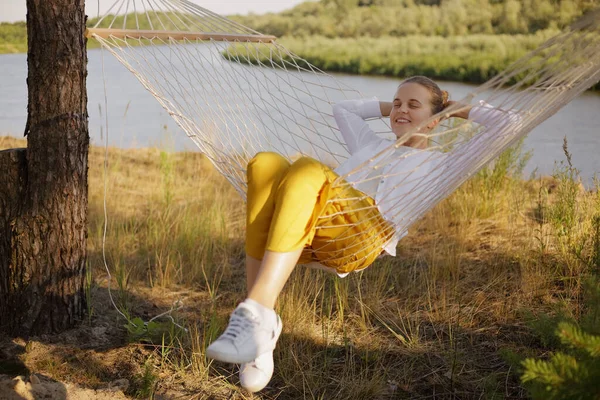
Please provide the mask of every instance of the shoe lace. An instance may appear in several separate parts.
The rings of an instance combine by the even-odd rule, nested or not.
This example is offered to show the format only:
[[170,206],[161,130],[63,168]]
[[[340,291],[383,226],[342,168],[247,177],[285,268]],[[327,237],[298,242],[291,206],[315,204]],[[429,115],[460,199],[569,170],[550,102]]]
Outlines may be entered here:
[[246,309],[242,308],[237,308],[232,314],[230,318],[229,323],[227,328],[223,334],[223,336],[228,337],[234,340],[238,339],[243,337],[255,327],[259,324],[258,318],[250,311]]

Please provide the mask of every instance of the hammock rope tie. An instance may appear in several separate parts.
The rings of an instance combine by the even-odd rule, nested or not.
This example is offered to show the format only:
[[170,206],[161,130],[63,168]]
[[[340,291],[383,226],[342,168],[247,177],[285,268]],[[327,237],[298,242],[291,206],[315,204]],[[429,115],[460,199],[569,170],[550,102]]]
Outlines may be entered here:
[[[332,105],[343,100],[361,98],[365,96],[297,56],[268,36],[211,12],[187,0],[117,0],[95,26],[87,30],[88,37],[96,39],[126,67],[159,102],[217,169],[245,199],[246,193],[246,165],[255,154],[262,151],[274,151],[292,160],[300,156],[310,156],[332,167],[342,164],[350,155],[332,114]],[[427,135],[431,147],[424,151],[408,150],[403,144],[418,128],[396,140],[385,117],[368,121],[376,135],[389,139],[389,146],[351,171],[342,175],[331,185],[342,193],[328,202],[344,200],[350,205],[345,212],[353,212],[362,207],[368,194],[359,198],[343,199],[344,189],[393,178],[398,183],[380,196],[395,207],[389,214],[387,223],[377,219],[378,204],[371,206],[373,213],[368,218],[379,228],[390,222],[394,229],[381,236],[379,251],[387,243],[403,235],[413,223],[480,169],[574,98],[600,80],[600,9],[587,14],[562,33],[550,39],[446,110],[422,124],[424,126],[436,119],[446,117],[479,99],[519,118],[502,116],[486,122],[486,127],[479,126],[471,120],[447,119]],[[362,250],[361,243],[350,240],[348,246],[355,255]],[[322,224],[332,216],[321,216]]]

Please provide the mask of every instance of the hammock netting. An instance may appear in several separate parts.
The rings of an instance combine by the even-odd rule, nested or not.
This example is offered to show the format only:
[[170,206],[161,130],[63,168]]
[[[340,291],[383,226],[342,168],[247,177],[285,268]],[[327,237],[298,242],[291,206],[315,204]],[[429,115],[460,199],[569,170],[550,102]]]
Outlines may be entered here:
[[[350,155],[332,114],[332,106],[341,100],[366,97],[279,45],[276,40],[211,12],[187,0],[118,0],[86,35],[98,41],[131,71],[242,196],[246,196],[246,165],[260,151],[274,151],[292,160],[302,156],[310,156],[334,168],[344,163]],[[409,226],[481,168],[582,92],[600,80],[600,10],[586,15],[562,33],[544,43],[537,49],[514,63],[503,72],[422,125],[458,111],[464,103],[474,104],[481,100],[511,114],[481,126],[469,120],[449,118],[427,135],[429,146],[425,151],[402,146],[418,128],[398,139],[392,134],[387,118],[369,120],[375,133],[386,139],[388,143],[379,153],[351,171],[345,173],[331,185],[339,193],[328,202],[345,202],[344,213],[361,209],[375,231],[358,233],[349,226],[346,235],[341,235],[346,248],[336,253],[328,252],[330,257],[354,260],[368,258],[405,234]],[[368,195],[349,198],[344,192],[351,184],[357,187],[390,178],[397,184],[378,193],[388,206],[386,210],[377,209],[378,205],[364,202]],[[322,215],[317,226],[332,226],[331,215]],[[390,101],[396,89],[390,86]]]

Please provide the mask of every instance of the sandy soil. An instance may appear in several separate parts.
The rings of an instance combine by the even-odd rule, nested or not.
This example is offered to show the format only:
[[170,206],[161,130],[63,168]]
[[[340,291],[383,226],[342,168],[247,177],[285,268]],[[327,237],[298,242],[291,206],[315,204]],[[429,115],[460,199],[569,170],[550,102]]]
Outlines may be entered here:
[[0,400],[25,400],[54,399],[59,400],[63,399],[76,400],[112,400],[127,399],[122,391],[129,384],[127,380],[120,380],[111,383],[108,388],[96,390],[83,388],[74,384],[58,382],[42,375],[32,374],[28,379],[22,376],[14,378],[6,375],[0,375]]

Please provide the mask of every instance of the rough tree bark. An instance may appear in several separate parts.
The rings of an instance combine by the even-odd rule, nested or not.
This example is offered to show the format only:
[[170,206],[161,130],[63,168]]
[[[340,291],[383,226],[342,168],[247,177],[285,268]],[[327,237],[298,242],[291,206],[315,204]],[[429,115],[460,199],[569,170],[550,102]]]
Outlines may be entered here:
[[0,153],[0,234],[0,331],[14,335],[27,336],[36,334],[58,332],[70,327],[83,318],[85,310],[84,279],[86,255],[88,126],[86,83],[87,65],[84,0],[27,0],[28,58],[28,117],[25,133],[28,137],[27,152],[11,150]]

